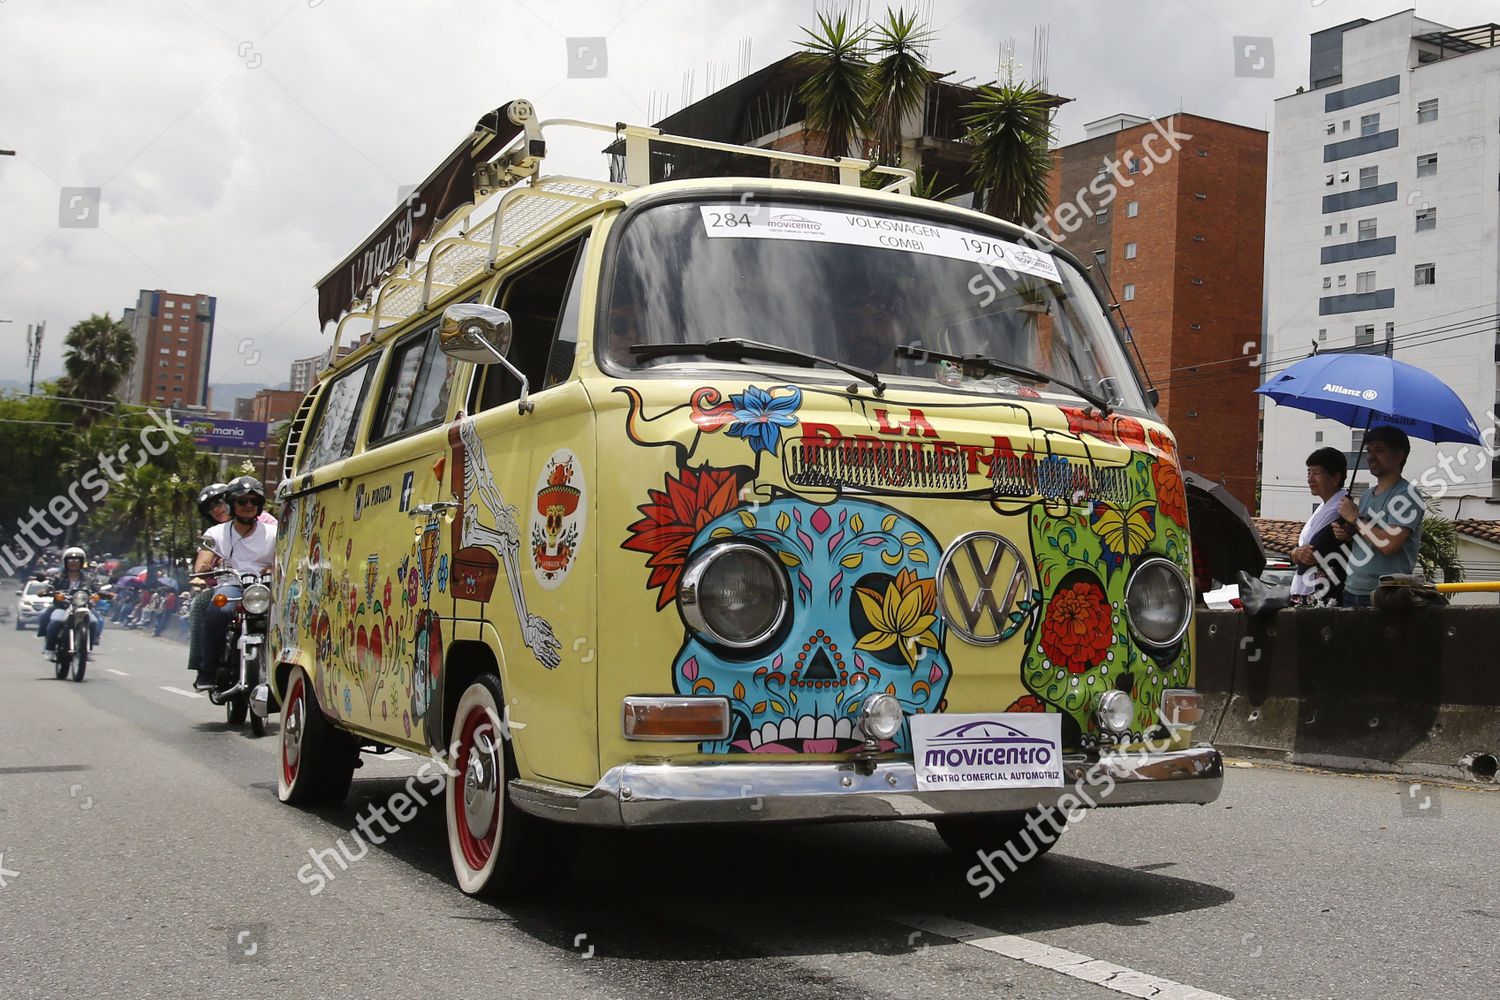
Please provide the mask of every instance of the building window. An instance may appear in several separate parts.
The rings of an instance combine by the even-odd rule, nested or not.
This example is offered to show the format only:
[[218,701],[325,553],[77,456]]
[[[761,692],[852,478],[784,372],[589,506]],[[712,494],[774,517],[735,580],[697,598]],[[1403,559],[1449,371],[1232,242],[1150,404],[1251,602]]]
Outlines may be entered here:
[[188,355],[188,351],[183,349],[179,349],[175,354],[179,357],[185,357]]
[[1130,242],[1125,245],[1124,252],[1124,257],[1128,260],[1137,258],[1137,244],[1133,242]]
[[1332,278],[1329,276],[1324,276],[1322,280],[1322,286],[1325,290],[1331,288],[1332,282]]
[[1345,183],[1349,182],[1350,178],[1350,171],[1341,171],[1339,178],[1340,183]]
[[1335,175],[1331,173],[1326,175],[1325,176],[1325,186],[1333,186],[1335,179]]
[[1426,285],[1433,285],[1436,281],[1435,263],[1416,264],[1414,271],[1415,285],[1419,286]]
[[1378,166],[1368,166],[1360,168],[1359,175],[1359,185],[1361,189],[1373,187],[1377,186],[1379,182],[1378,177]]
[[1364,272],[1359,272],[1356,276],[1356,292],[1361,293],[1371,292],[1375,290],[1375,271],[1368,271]]
[[1425,123],[1438,120],[1439,114],[1439,99],[1433,98],[1418,102],[1417,108],[1417,123]]
[[1347,283],[1346,276],[1342,274],[1337,276],[1337,286],[1341,288],[1345,287]]
[[159,353],[164,354],[170,354],[170,348],[163,347],[159,349]]
[[1320,328],[1318,331],[1318,341],[1326,341],[1327,333],[1326,328]]
[[1123,286],[1123,299],[1127,301],[1131,301],[1135,299],[1136,287],[1134,284],[1128,283]]
[[1140,169],[1139,161],[1135,156],[1131,155],[1126,158],[1127,172],[1132,175],[1138,173]]
[[1339,224],[1339,233],[1343,235],[1348,233],[1348,222],[1344,222]]
[[1126,208],[1126,216],[1132,218],[1137,217],[1139,209],[1138,202],[1133,200],[1128,202]]
[[1342,121],[1341,127],[1342,131],[1347,132],[1350,130],[1350,120],[1346,120],[1348,119]]
[[1324,226],[1324,237],[1331,237],[1333,234],[1333,226],[1330,224]]
[[1384,332],[1386,341],[1392,340],[1394,335],[1395,326],[1394,322],[1388,322],[1385,323]]
[[1376,135],[1379,131],[1380,116],[1378,112],[1361,116],[1361,136]]
[[1432,230],[1436,228],[1437,222],[1437,209],[1433,207],[1418,210],[1415,217],[1416,223],[1415,227],[1417,232]]
[[1374,340],[1374,325],[1364,325],[1355,327],[1355,346],[1367,346],[1373,344]]
[[1198,200],[1206,200],[1207,196],[1205,192],[1195,192],[1194,197]]
[[1336,132],[1336,123],[1328,123],[1325,127],[1325,135],[1334,135]]
[[1417,157],[1417,166],[1416,177],[1431,176],[1437,174],[1438,154],[1423,154]]
[[164,319],[174,319],[176,315],[172,312],[164,312]]
[[168,366],[169,362],[166,360],[162,360],[159,362],[159,366],[164,368]]
[[1365,219],[1358,221],[1357,225],[1358,239],[1362,241],[1375,239],[1377,235],[1377,219]]
[[1315,431],[1315,443],[1322,443],[1324,438],[1324,432],[1320,431]]
[[1102,225],[1106,224],[1109,219],[1109,208],[1099,208],[1095,214],[1095,220],[1097,224]]

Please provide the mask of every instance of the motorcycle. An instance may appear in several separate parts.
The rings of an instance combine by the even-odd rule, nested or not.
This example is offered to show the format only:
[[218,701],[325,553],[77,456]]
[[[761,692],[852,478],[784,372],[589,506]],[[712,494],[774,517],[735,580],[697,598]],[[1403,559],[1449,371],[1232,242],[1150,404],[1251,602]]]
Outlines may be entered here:
[[67,679],[71,667],[73,681],[79,682],[83,680],[92,646],[92,626],[90,618],[91,588],[79,587],[67,592],[54,593],[53,621],[59,615],[64,615],[64,623],[58,637],[54,655],[55,675],[58,680]]
[[[226,707],[226,720],[229,726],[242,726],[248,718],[253,736],[264,736],[266,717],[279,710],[271,695],[267,679],[267,662],[268,615],[272,602],[271,574],[240,574],[224,569],[215,575],[221,579],[239,582],[242,588],[217,672],[217,686],[207,693],[211,702]],[[224,594],[215,594],[213,605],[223,608],[233,600]]]

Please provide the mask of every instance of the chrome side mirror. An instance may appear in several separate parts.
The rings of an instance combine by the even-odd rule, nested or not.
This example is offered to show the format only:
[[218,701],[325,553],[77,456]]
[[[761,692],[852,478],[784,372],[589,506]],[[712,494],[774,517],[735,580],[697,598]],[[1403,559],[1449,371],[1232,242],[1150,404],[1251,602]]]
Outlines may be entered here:
[[521,383],[521,390],[518,405],[519,412],[525,414],[535,408],[529,399],[529,380],[506,357],[512,342],[513,330],[511,318],[503,309],[474,303],[459,303],[447,307],[443,313],[438,333],[440,347],[447,356],[480,365],[499,363]]

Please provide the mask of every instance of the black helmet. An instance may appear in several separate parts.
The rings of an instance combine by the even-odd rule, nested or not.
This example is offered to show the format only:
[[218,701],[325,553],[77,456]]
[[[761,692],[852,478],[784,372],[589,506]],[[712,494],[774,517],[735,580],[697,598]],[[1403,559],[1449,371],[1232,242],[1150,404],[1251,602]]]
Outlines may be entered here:
[[251,476],[246,475],[232,479],[227,486],[225,498],[233,512],[236,501],[241,498],[250,497],[254,499],[257,510],[257,516],[264,508],[265,497],[262,485],[259,480]]
[[205,487],[199,494],[197,500],[198,508],[203,517],[212,520],[212,508],[219,502],[226,502],[226,496],[229,486],[224,483],[214,483]]

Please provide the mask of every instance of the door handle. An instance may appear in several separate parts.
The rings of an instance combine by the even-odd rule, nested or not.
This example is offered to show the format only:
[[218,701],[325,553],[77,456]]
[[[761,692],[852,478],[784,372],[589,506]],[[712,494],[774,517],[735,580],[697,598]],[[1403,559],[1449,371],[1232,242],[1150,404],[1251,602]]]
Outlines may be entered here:
[[459,503],[455,501],[437,501],[433,502],[414,505],[408,512],[409,517],[430,517],[458,508]]

